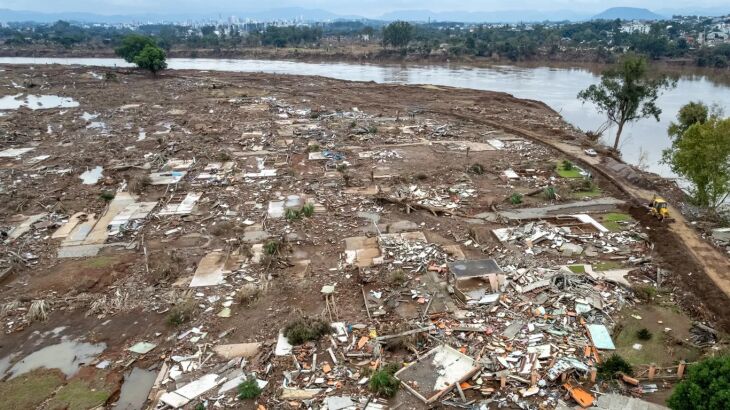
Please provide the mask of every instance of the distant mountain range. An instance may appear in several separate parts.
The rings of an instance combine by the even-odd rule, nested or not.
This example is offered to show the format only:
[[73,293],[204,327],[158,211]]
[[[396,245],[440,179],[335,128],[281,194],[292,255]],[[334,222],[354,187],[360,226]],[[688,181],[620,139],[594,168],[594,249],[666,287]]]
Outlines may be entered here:
[[613,20],[617,19],[626,20],[658,20],[665,19],[666,17],[655,13],[647,9],[643,8],[621,7],[613,7],[615,8],[610,8],[599,14],[592,17],[593,20]]
[[[661,10],[661,15],[645,9],[624,7],[611,8],[597,15],[566,10],[545,11],[529,10],[483,11],[474,12],[464,11],[447,11],[435,12],[428,10],[408,10],[394,11],[371,19],[385,21],[403,20],[414,21],[488,22],[503,23],[551,21],[583,21],[593,19],[601,19],[654,20],[664,18],[674,14],[715,16],[730,13],[730,5],[725,9],[701,9]],[[288,20],[298,19],[308,21],[358,20],[366,19],[362,16],[350,15],[342,15],[319,9],[291,7],[250,12],[242,11],[227,11],[204,13],[128,14],[130,15],[106,15],[84,12],[49,13],[0,9],[0,22],[32,22],[47,23],[62,20],[86,23],[95,23],[172,22],[215,20],[232,16],[259,21]]]

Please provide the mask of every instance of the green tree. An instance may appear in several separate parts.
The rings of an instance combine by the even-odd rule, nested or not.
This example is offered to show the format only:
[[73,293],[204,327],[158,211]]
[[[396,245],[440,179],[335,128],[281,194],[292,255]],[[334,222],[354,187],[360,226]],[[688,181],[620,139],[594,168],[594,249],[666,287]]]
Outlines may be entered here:
[[161,70],[167,68],[166,57],[164,50],[154,45],[147,45],[136,57],[135,55],[133,62],[140,68],[148,70],[155,74]]
[[709,113],[709,108],[703,102],[690,102],[681,108],[677,116],[677,123],[672,122],[669,127],[668,134],[674,139],[680,138],[689,127],[697,123],[703,123],[707,121]]
[[602,73],[600,84],[592,85],[578,94],[578,99],[595,104],[599,112],[605,113],[610,121],[618,126],[613,148],[618,150],[621,134],[626,123],[645,118],[653,117],[658,121],[662,110],[655,104],[662,89],[673,87],[675,83],[670,81],[666,77],[650,78],[648,74],[648,67],[645,58],[629,54],[616,66]]
[[135,58],[148,46],[157,46],[151,37],[137,34],[130,34],[123,38],[120,46],[115,49],[115,53],[129,63],[134,63]]
[[688,127],[681,136],[674,139],[671,148],[663,152],[663,162],[669,164],[672,170],[692,183],[692,195],[697,205],[714,209],[724,201],[730,193],[730,118],[720,119],[715,116],[711,116],[703,123],[698,122]]
[[403,48],[407,46],[412,39],[413,35],[413,27],[410,23],[403,21],[396,21],[386,26],[383,30],[383,43],[386,47],[390,45],[397,48]]
[[667,402],[668,406],[674,410],[722,410],[730,408],[730,356],[724,356],[704,360],[694,365],[689,366],[686,379],[679,383]]

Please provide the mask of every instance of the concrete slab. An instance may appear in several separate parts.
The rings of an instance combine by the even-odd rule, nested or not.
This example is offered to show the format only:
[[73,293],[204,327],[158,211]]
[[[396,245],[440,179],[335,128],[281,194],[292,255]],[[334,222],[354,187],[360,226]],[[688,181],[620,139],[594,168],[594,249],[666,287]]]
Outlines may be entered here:
[[9,148],[2,151],[0,151],[0,158],[17,158],[21,156],[26,153],[35,149],[34,147],[29,147],[25,148]]
[[426,403],[434,402],[444,393],[450,389],[456,384],[466,380],[479,370],[479,366],[474,359],[461,353],[447,345],[442,345],[433,349],[415,363],[396,372],[395,377],[402,382],[405,387],[420,399]]
[[221,284],[224,280],[224,266],[226,255],[223,251],[213,251],[204,256],[199,263],[189,287],[196,287],[215,286]]
[[501,274],[502,270],[494,259],[485,259],[481,260],[458,261],[447,263],[450,272],[458,279],[464,279],[485,276],[489,274]]
[[510,211],[504,211],[497,214],[490,212],[483,213],[475,215],[475,217],[485,219],[493,218],[497,215],[512,220],[524,220],[545,218],[551,216],[580,214],[588,211],[595,212],[605,212],[614,210],[619,206],[625,203],[625,201],[613,198],[599,198],[599,199],[561,204],[538,208],[527,208],[517,209]]
[[77,212],[70,217],[69,220],[52,234],[52,239],[65,239],[82,220],[87,214],[84,212]]
[[160,397],[160,401],[174,408],[178,408],[184,406],[191,401],[210,390],[226,381],[226,378],[218,376],[217,374],[208,374],[172,392],[167,392]]
[[178,215],[187,215],[191,213],[202,196],[202,193],[198,192],[190,192],[183,198],[181,202],[171,202],[165,205],[157,214],[161,216]]
[[83,241],[83,245],[102,244],[107,240],[109,233],[107,227],[115,217],[119,214],[128,206],[136,202],[134,198],[130,193],[124,192],[116,194],[115,198],[108,205],[106,213],[99,219]]
[[49,214],[46,213],[37,214],[28,216],[19,224],[12,230],[8,236],[9,240],[13,241],[19,238],[23,235],[31,230],[32,225]]
[[256,355],[261,347],[261,343],[239,343],[237,344],[217,345],[212,348],[214,352],[225,359],[229,359],[241,357],[252,357]]

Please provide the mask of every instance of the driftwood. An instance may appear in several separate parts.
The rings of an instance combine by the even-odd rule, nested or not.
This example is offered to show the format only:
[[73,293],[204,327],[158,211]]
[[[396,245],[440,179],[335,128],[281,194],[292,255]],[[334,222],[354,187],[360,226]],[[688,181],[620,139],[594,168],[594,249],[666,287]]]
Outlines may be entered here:
[[431,212],[435,217],[440,213],[453,216],[457,216],[466,217],[466,215],[462,212],[442,207],[437,207],[420,204],[412,201],[406,198],[397,198],[386,196],[377,196],[376,199],[386,202],[395,204],[405,206],[406,210],[406,213],[410,213],[411,210],[425,210]]

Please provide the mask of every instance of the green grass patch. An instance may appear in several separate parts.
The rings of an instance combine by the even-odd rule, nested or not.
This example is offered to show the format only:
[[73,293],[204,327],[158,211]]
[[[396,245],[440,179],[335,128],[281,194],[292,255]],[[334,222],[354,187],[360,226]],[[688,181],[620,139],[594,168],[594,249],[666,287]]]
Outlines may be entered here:
[[104,404],[116,389],[116,385],[111,385],[104,383],[107,372],[99,371],[91,380],[87,380],[79,378],[72,379],[69,383],[62,387],[50,401],[48,405],[48,409],[83,410],[90,409]]
[[580,199],[583,198],[588,197],[592,198],[601,196],[603,194],[601,190],[597,186],[593,186],[591,190],[587,191],[577,191],[572,193],[572,197],[576,199]]
[[574,165],[568,167],[566,162],[562,161],[557,163],[556,167],[556,171],[559,176],[563,178],[583,178],[578,167]]
[[106,268],[111,266],[118,262],[118,258],[113,256],[100,256],[84,260],[83,263],[84,267],[88,268],[99,269]]
[[622,266],[622,264],[618,262],[614,261],[601,261],[594,264],[592,264],[592,269],[597,272],[606,271],[617,269],[620,269]]
[[0,408],[13,409],[31,409],[36,408],[60,386],[63,385],[65,377],[61,372],[57,370],[40,369],[25,374],[4,382],[0,382],[0,397],[3,399]]
[[624,228],[624,224],[621,222],[634,222],[630,215],[623,213],[607,213],[602,216],[601,224],[603,225],[608,229],[615,232],[618,231],[622,231]]
[[568,268],[571,272],[576,273],[585,273],[585,266],[581,264],[577,265],[569,265]]
[[240,400],[253,399],[261,395],[262,389],[258,385],[257,378],[250,376],[238,386],[238,397]]
[[369,383],[370,390],[381,397],[393,397],[397,392],[401,383],[393,376],[400,368],[396,365],[390,364],[372,374]]
[[[619,322],[620,330],[613,338],[616,348],[615,352],[634,366],[655,363],[659,366],[671,366],[681,360],[692,361],[696,360],[700,354],[699,350],[686,344],[677,344],[672,338],[683,339],[688,336],[687,332],[692,322],[686,317],[667,308],[643,305],[637,309],[624,309],[620,315],[624,318]],[[649,340],[641,340],[648,333],[652,335]],[[636,344],[642,344],[641,350],[632,348]],[[665,327],[673,328],[668,334],[663,331]],[[640,315],[642,319],[634,319],[631,314]]]

